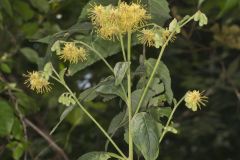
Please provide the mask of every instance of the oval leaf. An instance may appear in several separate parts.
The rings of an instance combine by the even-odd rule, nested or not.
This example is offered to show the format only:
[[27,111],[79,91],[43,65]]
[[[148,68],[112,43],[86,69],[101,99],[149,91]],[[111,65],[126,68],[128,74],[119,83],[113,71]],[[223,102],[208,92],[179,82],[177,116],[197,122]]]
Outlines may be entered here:
[[159,141],[160,134],[157,123],[151,116],[147,113],[142,112],[135,115],[131,121],[131,124],[130,124],[132,128],[131,132],[133,139],[134,144],[136,145],[138,149],[142,154],[145,159],[146,160],[156,160],[158,156],[159,152],[159,145],[158,141]]

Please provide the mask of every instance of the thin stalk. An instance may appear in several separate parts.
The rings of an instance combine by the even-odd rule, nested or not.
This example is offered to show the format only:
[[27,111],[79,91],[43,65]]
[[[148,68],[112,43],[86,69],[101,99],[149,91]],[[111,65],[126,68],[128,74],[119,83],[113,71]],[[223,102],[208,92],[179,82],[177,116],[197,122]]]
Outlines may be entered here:
[[152,72],[148,81],[146,87],[145,87],[140,99],[136,110],[135,113],[135,114],[138,113],[139,110],[141,106],[147,92],[149,87],[156,72],[160,62],[161,58],[166,47],[168,43],[171,39],[174,34],[174,32],[172,32],[162,47],[160,51],[160,53],[158,57],[157,61]]
[[[129,67],[127,75],[128,87],[128,111],[129,123],[128,121],[129,125],[129,136],[128,134],[129,142],[129,160],[133,160],[133,142],[131,134],[131,129],[132,131],[130,123],[132,118],[132,114],[131,97],[131,67]],[[130,64],[131,62],[131,31],[129,31],[128,34],[128,43],[127,56],[129,64],[132,65]]]
[[119,35],[121,45],[123,57],[124,61],[127,61],[126,56],[125,50],[124,46],[123,39],[122,35]]
[[87,47],[95,53],[98,55],[96,56],[100,56],[99,57],[106,65],[114,74],[114,71],[112,67],[111,66],[101,54],[95,49],[86,43],[85,43],[81,41],[77,41],[77,43],[79,43]]
[[[158,57],[157,61],[152,72],[145,88],[144,89],[144,90],[139,101],[135,114],[139,112],[141,106],[147,92],[149,87],[156,72],[162,56],[166,47],[174,34],[175,34],[175,29],[170,35],[162,47],[160,51],[160,53]],[[194,15],[191,17],[181,25],[179,26],[182,27],[192,20],[194,17]]]
[[[62,82],[57,78],[53,76],[50,76],[54,79],[63,85],[67,90],[70,94],[81,109],[95,124],[101,131],[111,143],[119,153],[124,159],[128,159],[127,158],[123,153],[121,150],[112,139],[99,123],[97,121],[82,105],[78,100],[78,99],[68,86],[67,86],[65,82]],[[53,69],[54,72],[57,76],[58,78],[59,76],[55,70],[56,69]]]
[[[76,43],[79,43],[87,47],[95,53],[106,65],[113,74],[114,76],[114,70],[111,66],[101,54],[95,49],[86,43],[85,43],[81,41],[77,41]],[[123,84],[122,86],[122,82],[120,85],[126,99],[127,99],[127,95],[126,90],[125,91]]]
[[172,119],[173,115],[175,112],[177,108],[183,100],[184,100],[185,96],[183,96],[174,107],[171,113],[165,126],[164,129],[163,134],[162,132],[161,136],[159,140],[159,143],[161,143],[161,141],[162,141],[164,137],[167,132],[167,128],[169,125]]

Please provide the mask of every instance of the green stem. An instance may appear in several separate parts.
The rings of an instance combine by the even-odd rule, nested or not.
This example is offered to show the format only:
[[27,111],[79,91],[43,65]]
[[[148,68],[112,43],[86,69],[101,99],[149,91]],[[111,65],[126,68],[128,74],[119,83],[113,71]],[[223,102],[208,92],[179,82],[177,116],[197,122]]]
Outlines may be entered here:
[[[124,159],[128,159],[127,158],[112,139],[99,123],[95,119],[82,105],[78,100],[78,99],[68,86],[67,86],[65,82],[62,82],[57,78],[53,76],[51,77],[63,85],[71,95],[74,99],[78,105],[82,110],[95,124],[102,132],[107,138],[119,153]],[[54,73],[58,76],[56,77],[59,77],[58,73],[56,72],[54,68],[53,69]]]
[[[86,43],[85,43],[81,41],[77,41],[76,43],[79,43],[87,47],[91,50],[103,61],[113,74],[114,76],[114,70],[111,66],[101,54],[102,53],[100,53],[95,49]],[[127,96],[126,91],[123,85],[122,86],[122,82],[120,85],[126,99],[127,99]]]
[[127,55],[128,61],[130,66],[129,67],[127,76],[128,86],[128,111],[129,123],[128,121],[129,125],[129,136],[128,134],[129,142],[129,160],[133,160],[133,142],[131,134],[131,127],[130,123],[132,118],[132,114],[131,97],[131,66],[130,68],[131,64],[131,31],[129,31],[128,34],[128,46],[127,53],[128,51]]
[[114,73],[114,70],[111,66],[101,54],[102,53],[100,53],[95,49],[86,43],[85,43],[81,41],[77,41],[77,43],[79,43],[87,47],[95,53],[96,53],[99,58],[103,61],[110,70]]
[[122,35],[119,35],[121,45],[123,57],[125,62],[126,60],[127,62],[125,50],[124,46],[123,39]]
[[163,134],[162,132],[161,136],[159,140],[159,143],[161,143],[161,141],[162,141],[164,137],[167,132],[167,129],[172,119],[173,115],[175,112],[177,108],[183,100],[184,100],[185,96],[183,96],[174,107],[171,113],[165,126],[164,129]]
[[[144,89],[144,90],[139,101],[135,114],[138,113],[142,104],[146,94],[151,83],[156,72],[159,65],[160,61],[165,49],[172,37],[175,33],[175,29],[170,35],[162,47],[160,51],[160,53],[158,57],[157,61],[152,72],[145,88]],[[194,16],[191,17],[181,25],[179,26],[182,27],[188,23],[188,22],[192,20]]]
[[172,32],[162,47],[160,51],[160,53],[158,57],[157,61],[152,72],[148,81],[146,87],[145,87],[140,99],[136,110],[135,113],[135,114],[139,112],[141,106],[146,94],[151,83],[156,72],[160,62],[161,58],[166,47],[168,43],[171,39],[174,34],[174,32]]

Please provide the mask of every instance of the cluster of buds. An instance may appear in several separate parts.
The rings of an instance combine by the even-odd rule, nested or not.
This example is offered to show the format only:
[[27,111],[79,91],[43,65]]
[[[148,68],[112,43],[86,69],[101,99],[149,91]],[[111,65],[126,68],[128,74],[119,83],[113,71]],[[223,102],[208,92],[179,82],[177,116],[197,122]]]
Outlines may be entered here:
[[[150,29],[146,29],[144,28],[138,36],[138,38],[141,43],[150,47],[151,46],[155,46],[153,47],[159,48],[159,47],[164,45],[164,43],[168,41],[168,39],[172,42],[174,41],[176,37],[175,36],[176,33],[180,33],[180,28],[178,23],[176,19],[174,19],[169,25],[169,27],[165,29],[159,26],[154,26],[154,27]],[[170,36],[173,32],[173,34],[170,38]]]
[[147,11],[139,4],[131,3],[133,4],[128,4],[124,2],[121,2],[117,7],[115,6],[110,5],[106,6],[98,5],[93,5],[91,9],[90,10],[90,16],[91,20],[97,31],[98,35],[104,39],[114,40],[114,38],[119,36],[120,35],[134,30],[138,27],[143,25],[150,17],[147,13]]

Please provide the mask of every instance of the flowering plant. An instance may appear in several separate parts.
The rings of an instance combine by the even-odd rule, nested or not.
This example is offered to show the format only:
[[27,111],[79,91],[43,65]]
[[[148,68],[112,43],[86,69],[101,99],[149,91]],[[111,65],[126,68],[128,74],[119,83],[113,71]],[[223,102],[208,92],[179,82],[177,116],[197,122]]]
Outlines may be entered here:
[[[63,39],[59,39],[50,45],[52,52],[55,52],[59,59],[69,63],[71,67],[61,70],[59,73],[51,62],[46,63],[42,70],[30,72],[26,75],[27,79],[25,83],[33,90],[39,93],[49,92],[53,87],[53,83],[48,81],[52,79],[61,84],[67,90],[59,96],[58,102],[67,106],[64,116],[75,107],[80,107],[82,111],[91,119],[117,151],[116,153],[108,152],[107,147],[105,151],[88,153],[80,157],[79,160],[106,160],[112,158],[123,160],[132,160],[136,157],[143,156],[145,160],[156,160],[159,155],[159,146],[167,132],[178,133],[172,120],[174,114],[178,106],[184,101],[187,107],[193,111],[198,111],[196,110],[206,103],[206,98],[203,93],[196,90],[189,91],[178,101],[174,98],[171,86],[171,81],[170,74],[167,67],[161,60],[164,52],[169,43],[174,41],[180,32],[182,27],[192,20],[199,22],[199,26],[207,25],[207,17],[200,10],[191,16],[186,16],[180,21],[174,18],[166,28],[158,24],[151,21],[154,15],[141,3],[128,3],[119,1],[117,5],[113,5],[91,4],[88,10],[88,14],[92,23],[96,36],[92,32],[92,37],[88,37],[81,35],[76,39],[72,38],[67,41]],[[64,78],[66,74],[71,75],[100,59],[102,60],[112,73],[98,84],[80,93],[79,96],[70,89]],[[117,98],[124,104],[121,112],[114,117],[107,132],[93,116],[84,106],[84,101],[91,101],[100,95],[106,101]],[[145,53],[139,55],[140,63],[138,67],[133,72],[132,62],[134,61],[132,57],[132,47],[137,44],[141,44],[159,49],[160,51],[157,59],[153,58],[146,58]],[[115,134],[120,129],[124,129],[124,140],[128,145],[128,150],[127,154],[117,145],[113,138]],[[107,56],[111,55],[111,52],[117,53],[121,52],[123,61],[117,62],[113,68],[106,59]],[[112,50],[108,53],[103,53],[103,51],[108,52],[107,48],[111,48],[111,45],[120,46],[120,51]],[[99,48],[96,43],[105,43],[109,42],[104,49]],[[53,134],[58,125],[52,131]],[[166,123],[163,118],[167,119]],[[88,98],[82,98],[87,96]]]

